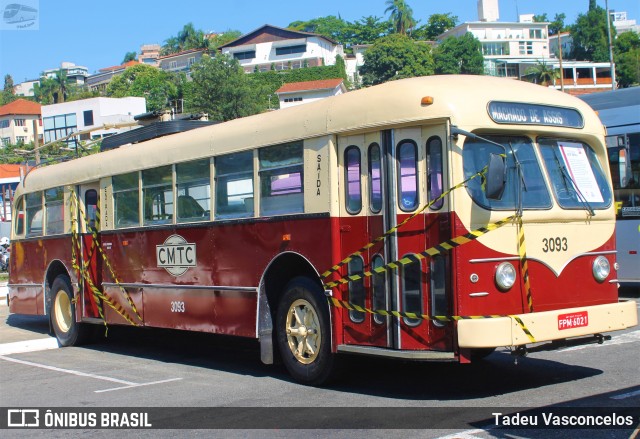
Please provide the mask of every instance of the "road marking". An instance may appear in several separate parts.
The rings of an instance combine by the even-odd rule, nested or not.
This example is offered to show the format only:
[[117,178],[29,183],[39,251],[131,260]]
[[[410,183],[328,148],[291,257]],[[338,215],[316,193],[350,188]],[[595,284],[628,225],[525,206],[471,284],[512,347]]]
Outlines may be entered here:
[[94,391],[94,393],[100,393],[112,391],[132,388],[151,385],[159,384],[176,381],[181,380],[183,379],[181,378],[173,378],[171,379],[164,380],[158,381],[138,384],[120,387],[108,389]]
[[596,344],[583,345],[561,349],[557,352],[565,352],[597,347],[602,346],[618,345],[623,344],[636,342],[640,342],[640,330],[636,330],[631,332],[619,335],[613,335],[611,340],[605,341],[602,345]]
[[49,338],[31,340],[25,341],[0,344],[0,355],[7,355],[19,353],[35,352],[44,350],[57,349],[59,346],[56,338],[48,337]]
[[486,429],[481,429],[469,430],[451,434],[449,435],[439,437],[436,439],[481,439],[475,434],[485,433],[492,429],[491,427]]
[[623,399],[624,399],[636,396],[640,396],[640,390],[635,390],[637,391],[634,391],[610,397],[610,399],[618,400]]

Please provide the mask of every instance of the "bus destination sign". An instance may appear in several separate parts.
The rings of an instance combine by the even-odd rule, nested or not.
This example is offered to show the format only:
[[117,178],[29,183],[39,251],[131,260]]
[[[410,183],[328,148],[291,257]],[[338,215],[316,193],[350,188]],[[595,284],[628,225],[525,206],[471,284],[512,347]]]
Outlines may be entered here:
[[575,109],[548,106],[544,105],[491,101],[488,106],[488,111],[489,115],[494,122],[502,124],[519,124],[534,125],[557,126],[575,128],[582,128],[584,124],[581,114]]

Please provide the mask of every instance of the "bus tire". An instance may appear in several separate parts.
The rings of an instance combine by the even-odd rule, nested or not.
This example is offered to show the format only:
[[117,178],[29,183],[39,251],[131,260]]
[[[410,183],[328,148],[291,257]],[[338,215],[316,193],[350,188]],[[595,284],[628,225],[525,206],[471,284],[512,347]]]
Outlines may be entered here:
[[73,298],[73,292],[70,280],[67,275],[58,275],[52,284],[51,291],[52,302],[50,315],[52,327],[59,344],[62,347],[78,345],[83,343],[88,338],[90,328],[86,324],[82,324],[76,321],[76,307]]
[[335,356],[331,351],[331,337],[329,311],[323,292],[317,284],[305,277],[298,277],[291,280],[285,288],[284,293],[279,302],[277,316],[277,343],[281,354],[282,360],[291,376],[298,382],[309,385],[320,385],[328,381],[333,374],[335,366]]

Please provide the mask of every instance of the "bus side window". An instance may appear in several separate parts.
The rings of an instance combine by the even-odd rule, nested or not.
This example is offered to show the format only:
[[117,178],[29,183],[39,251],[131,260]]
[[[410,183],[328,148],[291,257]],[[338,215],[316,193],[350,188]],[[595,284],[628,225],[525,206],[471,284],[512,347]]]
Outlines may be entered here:
[[418,194],[418,153],[416,144],[408,140],[404,140],[399,144],[397,152],[398,172],[398,176],[399,206],[402,211],[412,211],[416,209],[419,201]]
[[[422,314],[422,278],[421,261],[412,254],[409,254],[404,256],[413,262],[402,267],[402,303],[403,307],[402,311],[411,313]],[[412,319],[405,317],[404,322],[409,326],[417,326],[421,323],[421,319]]]
[[26,195],[26,214],[27,232],[27,236],[38,236],[42,235],[43,219],[42,192],[34,192]]
[[[355,281],[350,281],[348,285],[349,295],[349,302],[356,305],[363,307],[365,306],[365,296],[364,283],[363,279]],[[364,267],[364,263],[362,257],[354,257],[348,264],[348,271],[349,275],[359,274],[362,275]],[[356,310],[350,310],[349,315],[351,320],[356,323],[360,323],[364,321],[364,313]]]
[[15,226],[14,231],[16,235],[20,236],[24,235],[25,228],[24,225],[25,220],[24,203],[24,197],[21,197],[15,205],[15,211],[12,218],[15,218]]
[[382,174],[382,168],[381,153],[380,146],[376,143],[369,145],[368,162],[369,186],[369,192],[370,208],[372,213],[379,213],[382,208],[382,182],[381,178]]
[[55,188],[49,189],[44,192],[45,198],[46,224],[46,235],[52,235],[64,233],[64,192],[63,187],[57,187]]
[[[373,274],[371,282],[373,293],[372,291],[373,310],[386,310],[386,276],[385,272]],[[372,262],[371,264],[372,270],[384,266],[383,258],[377,254],[372,258]],[[386,318],[382,315],[374,314],[374,321],[379,324],[383,324]]]
[[304,212],[303,180],[303,141],[271,146],[259,150],[260,200],[261,215],[272,215],[298,213]]
[[254,194],[253,177],[253,152],[249,151],[215,157],[216,190],[215,203],[215,216],[217,219],[222,218],[240,218],[253,216],[254,212],[253,203]]
[[202,221],[209,220],[210,208],[210,163],[209,159],[205,159],[186,163],[181,163],[176,165],[176,172],[177,212],[177,222],[198,221]]
[[[443,161],[442,142],[439,137],[434,136],[428,139],[427,144],[427,162],[428,168],[427,183],[428,197],[429,201],[433,201],[443,194]],[[441,209],[445,199],[440,199],[429,208],[435,210]]]
[[346,211],[351,214],[356,214],[360,212],[362,208],[361,174],[361,155],[358,147],[352,145],[345,149],[345,193]]
[[171,223],[173,215],[173,188],[172,165],[142,171],[144,223],[145,225],[162,224]]
[[139,216],[139,187],[138,172],[130,173],[112,177],[114,205],[115,228],[134,227],[140,225]]
[[97,213],[98,195],[96,190],[90,189],[85,192],[85,208],[87,212],[89,223],[87,226],[91,229],[94,229],[96,226]]

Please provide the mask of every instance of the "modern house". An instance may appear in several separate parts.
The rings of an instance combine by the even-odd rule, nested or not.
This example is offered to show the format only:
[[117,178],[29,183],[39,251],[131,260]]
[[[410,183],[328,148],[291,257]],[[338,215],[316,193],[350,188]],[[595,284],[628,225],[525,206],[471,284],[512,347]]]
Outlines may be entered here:
[[203,55],[208,52],[204,49],[192,49],[164,56],[157,57],[159,68],[165,71],[177,73],[181,72],[185,73],[189,78],[191,66],[201,59]]
[[[105,125],[115,125],[134,122],[134,116],[146,112],[146,98],[138,97],[112,98],[99,97],[62,103],[42,106],[42,116],[44,128],[44,142],[46,143],[63,138],[72,133],[95,128],[91,133],[81,135],[79,140],[97,139],[131,129],[131,127],[105,127]],[[66,142],[71,145],[75,145],[75,138]]]
[[69,83],[81,85],[85,84],[86,78],[90,75],[87,67],[75,65],[74,63],[68,62],[62,62],[59,68],[45,70],[42,75],[45,77],[54,78],[59,71],[61,70],[66,73],[67,79]]
[[285,29],[270,25],[265,25],[220,47],[221,52],[237,59],[246,72],[277,70],[285,70],[326,65],[335,65],[337,55],[344,57],[343,47],[335,41],[322,35]]
[[39,137],[42,138],[41,104],[23,99],[18,99],[10,103],[0,107],[0,147],[2,148],[10,144],[16,145],[33,142],[34,138],[33,122],[37,121]]
[[35,84],[39,84],[40,80],[38,79],[34,79],[30,80],[27,80],[14,86],[14,94],[17,96],[33,97],[35,94],[34,92]]
[[160,56],[161,45],[157,44],[146,44],[141,46],[140,53],[138,60],[139,63],[147,64],[158,68],[158,59]]
[[130,61],[121,65],[108,67],[107,68],[99,69],[98,72],[87,77],[86,84],[89,90],[103,92],[111,81],[113,77],[124,72],[129,67],[139,64],[139,61]]
[[347,92],[343,79],[333,79],[310,81],[298,82],[285,84],[275,92],[278,95],[281,109],[302,104],[316,101],[327,97],[339,95]]

